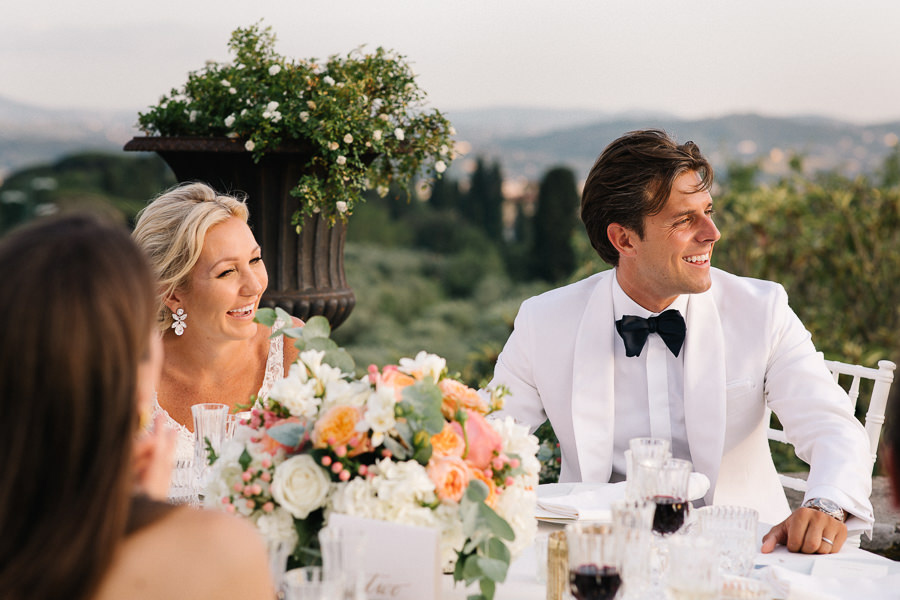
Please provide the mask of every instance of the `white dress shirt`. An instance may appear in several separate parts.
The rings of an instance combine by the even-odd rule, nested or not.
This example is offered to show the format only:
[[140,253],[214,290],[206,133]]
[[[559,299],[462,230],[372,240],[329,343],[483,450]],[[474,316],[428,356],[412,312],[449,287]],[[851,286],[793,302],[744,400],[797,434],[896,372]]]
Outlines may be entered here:
[[[657,437],[670,440],[673,457],[691,460],[684,417],[684,345],[676,358],[659,335],[650,334],[640,356],[627,357],[621,336],[615,335],[614,362],[615,421],[613,455],[613,479],[623,479],[625,473],[624,450],[628,449],[629,440],[636,437]],[[613,283],[613,307],[616,321],[628,314],[646,318],[659,315],[640,306],[623,291],[616,279]],[[690,296],[681,295],[663,310],[677,309],[684,318]]]

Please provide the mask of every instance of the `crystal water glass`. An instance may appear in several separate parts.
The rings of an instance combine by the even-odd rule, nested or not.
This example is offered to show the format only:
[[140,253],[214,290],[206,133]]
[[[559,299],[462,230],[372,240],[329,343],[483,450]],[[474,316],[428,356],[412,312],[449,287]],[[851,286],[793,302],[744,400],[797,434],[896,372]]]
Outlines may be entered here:
[[747,576],[752,570],[757,551],[758,519],[758,512],[751,508],[727,505],[716,505],[699,508],[696,512],[698,529],[700,533],[715,540],[717,544],[720,561],[720,569],[723,575]]
[[324,572],[327,578],[339,581],[342,592],[339,600],[365,600],[366,573],[365,568],[365,557],[367,538],[366,532],[349,529],[344,527],[326,526],[320,530],[318,535],[322,556]]
[[285,572],[282,588],[285,600],[341,600],[342,596],[340,582],[329,577],[320,566],[307,566]]
[[570,593],[577,600],[611,600],[617,597],[621,584],[621,556],[618,551],[616,538],[612,527],[606,524],[592,524],[576,522],[566,526],[566,538],[568,554],[569,584]]
[[611,505],[612,525],[616,541],[617,551],[621,561],[621,575],[623,588],[621,598],[626,599],[646,598],[649,590],[654,586],[654,574],[651,557],[652,526],[655,507],[654,503],[644,499],[615,501]]
[[719,597],[722,587],[721,577],[719,571],[719,563],[715,540],[699,534],[675,536],[667,540],[668,550],[668,565],[665,581],[666,596],[671,600],[713,600]]
[[205,480],[210,468],[208,458],[208,447],[217,453],[221,450],[222,442],[225,436],[228,411],[228,406],[224,404],[212,403],[202,403],[191,406],[194,426],[194,455],[193,460],[196,492],[201,493]]
[[641,497],[637,480],[637,475],[634,465],[638,464],[650,467],[661,467],[671,456],[670,441],[658,438],[642,437],[644,438],[634,438],[629,441],[629,449],[625,450],[624,454],[626,470],[626,499],[637,499]]

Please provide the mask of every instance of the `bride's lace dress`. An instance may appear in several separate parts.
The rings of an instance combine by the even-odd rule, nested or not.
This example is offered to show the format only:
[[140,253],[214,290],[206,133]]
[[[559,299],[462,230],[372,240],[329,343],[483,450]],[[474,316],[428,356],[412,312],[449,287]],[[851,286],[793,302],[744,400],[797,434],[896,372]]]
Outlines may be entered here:
[[[283,376],[283,336],[279,335],[270,339],[264,379],[257,395],[257,402],[266,399],[275,381]],[[178,434],[176,450],[176,465],[180,466],[188,464],[193,460],[194,442],[193,433],[186,427],[171,418],[167,412],[159,405],[157,396],[154,394],[153,418],[159,413],[163,413],[169,427],[177,430]],[[279,328],[280,324],[276,323],[272,330]]]

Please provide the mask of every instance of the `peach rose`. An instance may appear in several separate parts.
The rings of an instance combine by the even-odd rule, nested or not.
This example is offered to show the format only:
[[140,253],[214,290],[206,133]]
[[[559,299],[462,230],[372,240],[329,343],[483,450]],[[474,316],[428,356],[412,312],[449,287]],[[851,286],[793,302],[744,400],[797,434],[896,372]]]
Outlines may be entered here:
[[355,429],[362,417],[362,413],[358,407],[347,405],[339,405],[333,407],[320,416],[313,427],[312,440],[314,447],[319,448],[330,446],[335,447],[349,445],[354,447],[358,445],[363,435]]
[[497,489],[493,480],[485,475],[484,470],[476,469],[469,468],[470,479],[477,479],[485,484],[488,489],[488,495],[484,502],[493,509],[497,498]]
[[406,374],[401,372],[394,366],[388,366],[384,368],[381,380],[383,384],[394,388],[396,397],[398,401],[402,398],[402,389],[416,383],[416,379]]
[[[484,469],[489,468],[493,458],[502,451],[502,437],[487,421],[481,414],[471,410],[466,410],[467,417],[465,427],[465,440],[467,444],[467,452],[463,457],[473,468]],[[462,436],[463,434],[462,428],[457,421],[451,424],[457,433]]]
[[469,470],[466,464],[461,458],[454,456],[431,458],[426,468],[426,472],[435,486],[437,496],[443,501],[458,502],[466,491],[469,481]]
[[454,429],[450,423],[445,423],[443,430],[439,433],[432,436],[431,441],[433,456],[437,457],[452,456],[461,457],[465,451],[465,442],[461,435]]
[[443,395],[442,404],[442,412],[445,418],[452,419],[459,408],[467,409],[475,411],[481,414],[486,414],[488,410],[488,403],[479,395],[477,391],[453,379],[443,379],[438,384]]

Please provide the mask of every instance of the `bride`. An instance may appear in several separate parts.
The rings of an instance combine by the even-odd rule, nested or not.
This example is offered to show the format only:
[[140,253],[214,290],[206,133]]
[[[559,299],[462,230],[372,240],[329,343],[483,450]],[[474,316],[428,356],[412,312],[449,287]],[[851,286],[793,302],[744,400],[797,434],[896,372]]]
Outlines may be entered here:
[[[272,384],[284,374],[297,356],[297,349],[280,336],[270,338],[271,330],[253,320],[268,279],[260,248],[247,224],[248,210],[243,202],[232,196],[221,195],[204,183],[192,183],[177,187],[158,197],[141,211],[133,235],[136,242],[145,250],[158,281],[158,325],[163,334],[165,358],[156,396],[155,411],[164,415],[179,432],[176,458],[180,461],[191,461],[193,449],[191,406],[201,403],[224,403],[235,413],[248,405],[253,394],[260,399],[266,397]],[[293,326],[303,325],[295,317]]]

